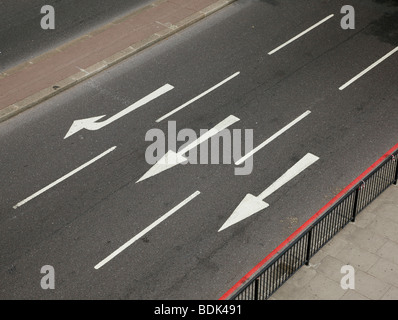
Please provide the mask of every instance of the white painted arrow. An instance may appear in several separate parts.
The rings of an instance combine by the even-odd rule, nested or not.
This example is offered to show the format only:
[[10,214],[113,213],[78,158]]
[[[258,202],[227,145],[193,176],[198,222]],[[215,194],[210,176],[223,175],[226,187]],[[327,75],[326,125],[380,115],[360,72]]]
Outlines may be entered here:
[[182,156],[190,150],[196,147],[203,142],[209,139],[231,125],[240,120],[236,116],[231,115],[225,119],[201,136],[196,140],[181,150],[177,153],[171,150],[170,150],[153,166],[135,183],[137,183],[162,172],[184,162],[188,160],[185,156]]
[[232,214],[224,224],[219,230],[219,232],[231,226],[268,207],[270,205],[263,201],[269,196],[298,175],[305,170],[314,163],[320,159],[312,154],[309,153],[287,171],[277,180],[269,187],[257,197],[251,194],[247,194]]
[[106,120],[101,122],[96,122],[101,118],[105,117],[105,115],[84,119],[79,120],[75,120],[67,133],[64,138],[65,139],[69,137],[79,131],[83,129],[92,130],[98,130],[123,117],[162,95],[173,89],[174,87],[168,84],[166,84],[145,97],[126,108],[113,116]]

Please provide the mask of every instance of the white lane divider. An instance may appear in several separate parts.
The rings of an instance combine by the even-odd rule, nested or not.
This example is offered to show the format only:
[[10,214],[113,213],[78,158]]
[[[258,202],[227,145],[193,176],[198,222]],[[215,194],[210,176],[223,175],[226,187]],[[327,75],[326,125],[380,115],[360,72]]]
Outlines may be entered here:
[[196,140],[181,150],[177,154],[174,150],[170,150],[140,178],[136,183],[140,182],[151,177],[171,168],[188,160],[183,155],[190,150],[196,147],[203,142],[209,139],[236,122],[241,120],[236,117],[231,115],[205,133]]
[[241,158],[235,162],[235,165],[239,165],[245,162],[247,159],[251,157],[257,152],[263,148],[295,125],[306,117],[312,112],[308,110],[307,111],[290,123],[269,138],[258,146]]
[[94,117],[85,119],[75,120],[67,133],[64,138],[65,139],[83,129],[92,130],[98,130],[108,125],[117,120],[141,107],[146,104],[175,88],[169,84],[166,84],[128,107],[106,120],[101,122],[97,122],[106,115],[98,116]]
[[150,225],[123,245],[99,263],[93,268],[98,269],[99,269],[126,249],[146,234],[168,218],[180,209],[199,195],[200,193],[201,192],[197,191],[194,193],[179,204],[164,215]]
[[319,26],[333,17],[334,17],[334,14],[331,14],[317,23],[299,34],[288,41],[281,45],[275,49],[269,52],[268,55],[271,55],[278,51],[284,47],[288,45],[294,41],[298,39],[307,33]]
[[116,149],[116,145],[86,163],[69,173],[60,178],[54,182],[45,187],[24,200],[20,202],[13,207],[15,209],[22,206],[28,202],[42,194],[72,176],[97,161]]
[[218,88],[226,83],[236,77],[240,74],[240,72],[236,72],[236,73],[227,78],[216,85],[214,86],[192,99],[168,113],[157,120],[155,121],[158,122],[158,123],[169,117],[175,113],[186,107],[191,104]]
[[262,200],[265,199],[290,181],[317,161],[320,159],[318,157],[310,153],[305,156],[292,167],[287,171],[277,180],[269,187],[258,196],[255,196],[251,194],[247,194],[232,214],[224,224],[219,230],[219,232],[231,226],[268,207],[270,205]]
[[379,64],[385,60],[398,51],[398,47],[397,47],[391,51],[381,58],[367,68],[363,71],[347,82],[339,88],[339,90],[343,90],[360,78],[368,72],[374,68]]

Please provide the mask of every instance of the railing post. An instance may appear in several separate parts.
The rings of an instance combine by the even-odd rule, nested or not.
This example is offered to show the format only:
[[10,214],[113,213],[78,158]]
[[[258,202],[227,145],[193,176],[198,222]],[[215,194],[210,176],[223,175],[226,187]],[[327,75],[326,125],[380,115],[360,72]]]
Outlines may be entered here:
[[394,180],[394,185],[397,185],[398,175],[398,160],[396,155],[393,155],[393,158],[396,163],[395,177]]
[[310,252],[312,236],[312,231],[313,229],[311,228],[308,233],[308,239],[307,243],[306,258],[305,265],[309,265],[310,256]]
[[257,277],[255,280],[255,293],[254,300],[256,300],[256,301],[260,299],[258,298],[259,296],[258,292],[259,288],[259,280]]
[[352,217],[351,222],[355,222],[358,205],[359,191],[361,187],[359,186],[358,186],[355,191],[354,205],[353,209],[353,213]]

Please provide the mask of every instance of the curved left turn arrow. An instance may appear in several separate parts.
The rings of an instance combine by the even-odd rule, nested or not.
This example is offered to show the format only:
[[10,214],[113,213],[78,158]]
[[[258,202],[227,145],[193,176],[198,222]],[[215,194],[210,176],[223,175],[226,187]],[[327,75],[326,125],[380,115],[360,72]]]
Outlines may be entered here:
[[75,120],[67,133],[64,138],[65,139],[69,137],[79,131],[83,129],[92,130],[98,130],[104,127],[126,115],[139,108],[162,95],[175,88],[168,83],[160,88],[138,101],[106,120],[101,122],[96,122],[99,120],[105,116],[105,115],[93,117],[85,119]]

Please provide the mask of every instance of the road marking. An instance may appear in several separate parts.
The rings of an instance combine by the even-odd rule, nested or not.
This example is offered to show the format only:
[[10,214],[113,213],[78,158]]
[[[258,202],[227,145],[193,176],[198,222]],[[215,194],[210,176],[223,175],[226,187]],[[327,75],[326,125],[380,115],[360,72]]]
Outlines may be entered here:
[[268,53],[268,55],[271,55],[296,40],[304,35],[317,27],[333,17],[334,15],[335,14],[331,14],[314,25],[304,31],[291,39]]
[[137,183],[149,178],[171,168],[188,160],[187,158],[183,156],[183,155],[203,142],[209,139],[231,125],[240,120],[240,119],[232,115],[231,115],[225,119],[194,141],[177,153],[171,150],[170,150],[154,165],[135,183]]
[[339,88],[339,90],[343,90],[357,80],[375,67],[379,64],[398,51],[398,47],[397,47],[391,51],[387,54],[378,60],[370,66],[356,76],[346,83]]
[[88,75],[90,73],[88,72],[84,69],[81,68],[77,66],[76,67],[79,71],[83,72]]
[[219,232],[233,225],[268,207],[270,205],[262,200],[265,199],[290,181],[314,163],[320,159],[318,157],[310,153],[305,156],[292,167],[288,170],[277,180],[257,197],[251,194],[247,194],[232,214],[224,224],[218,231]]
[[192,99],[180,106],[163,116],[157,120],[155,121],[158,122],[158,123],[169,117],[175,113],[186,107],[196,101],[213,91],[219,87],[223,85],[227,82],[231,80],[240,74],[240,72],[236,72],[236,73],[224,80]]
[[94,267],[95,269],[99,269],[127,248],[154,228],[168,218],[173,214],[192,200],[200,194],[200,193],[201,192],[197,191],[194,193],[179,204],[171,210],[154,222],[149,226],[142,231],[111,254],[99,263]]
[[67,133],[64,138],[65,139],[69,137],[79,131],[83,129],[92,130],[98,130],[121,118],[126,115],[139,108],[162,95],[175,88],[168,83],[140,100],[121,111],[108,119],[102,122],[96,122],[102,118],[106,116],[104,115],[85,119],[75,120]]
[[116,145],[86,163],[69,173],[60,178],[46,187],[40,190],[24,200],[20,202],[13,207],[15,209],[22,206],[28,202],[42,194],[65,180],[69,178],[80,171],[89,166],[100,159],[116,149]]
[[254,154],[274,140],[306,117],[312,112],[308,110],[307,111],[276,133],[247,154],[243,157],[237,161],[236,160],[235,165],[239,165],[243,163],[249,158],[253,156]]

